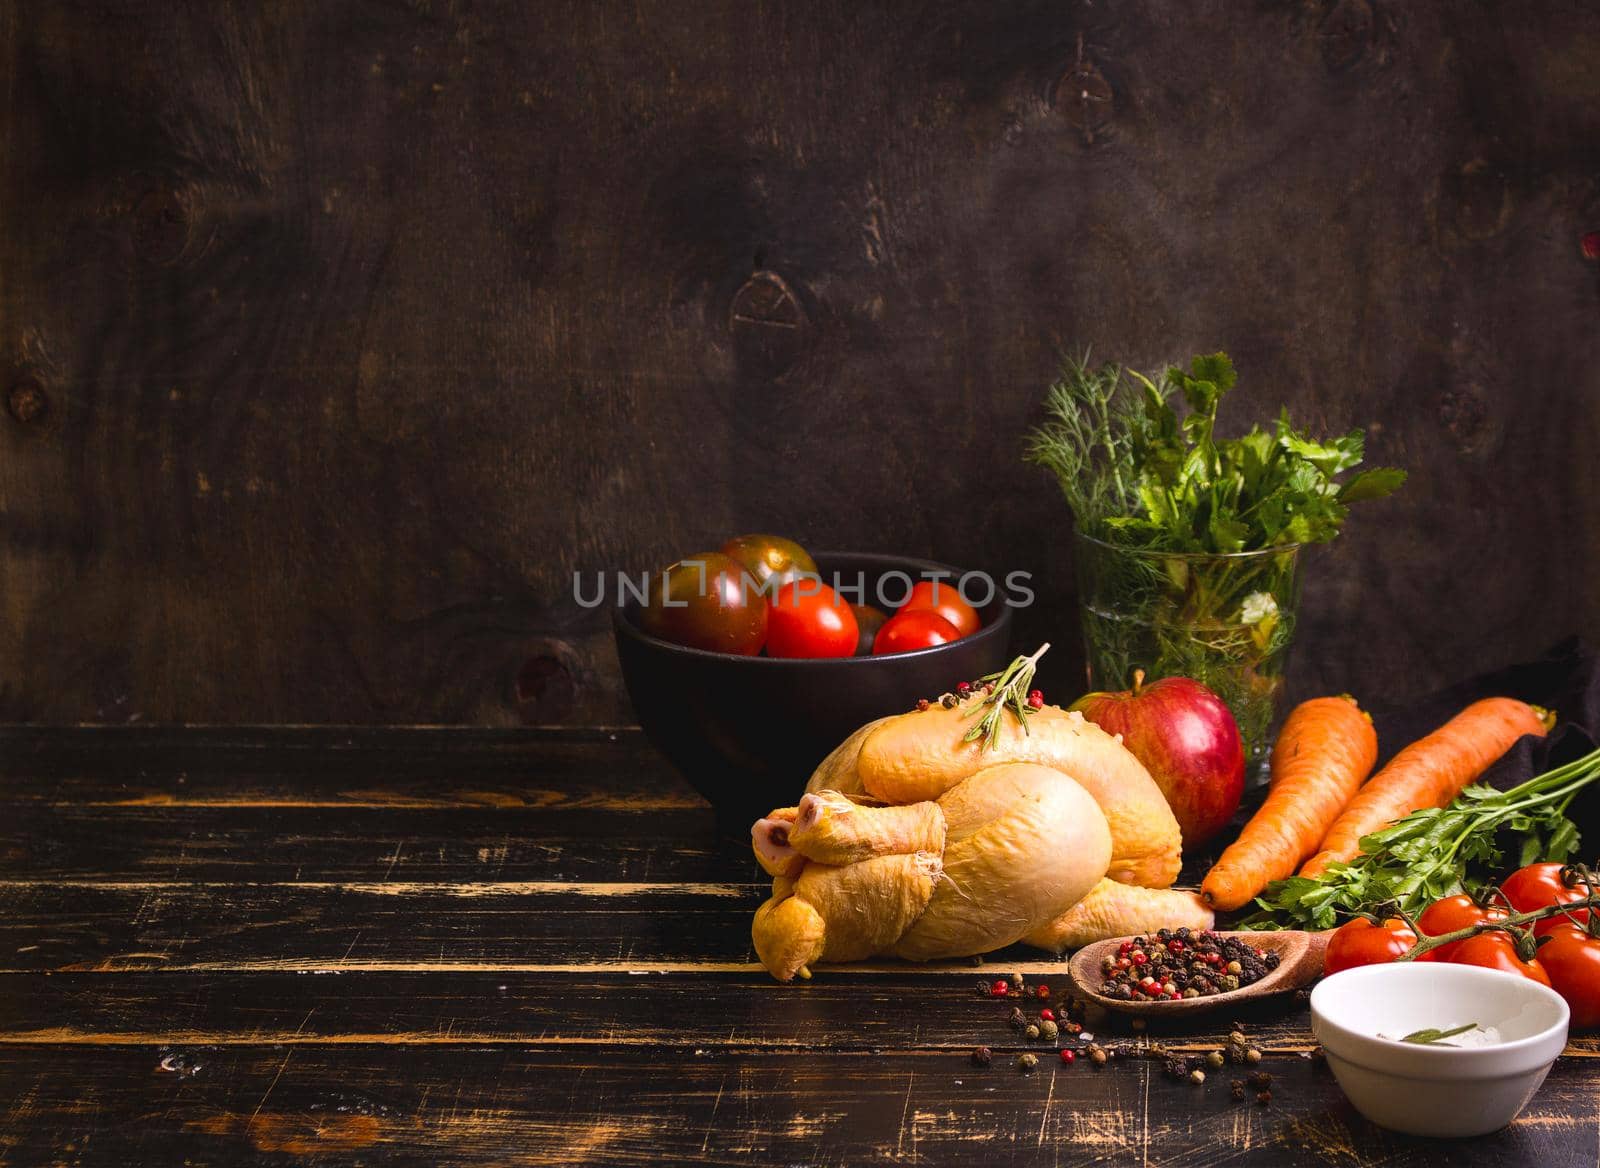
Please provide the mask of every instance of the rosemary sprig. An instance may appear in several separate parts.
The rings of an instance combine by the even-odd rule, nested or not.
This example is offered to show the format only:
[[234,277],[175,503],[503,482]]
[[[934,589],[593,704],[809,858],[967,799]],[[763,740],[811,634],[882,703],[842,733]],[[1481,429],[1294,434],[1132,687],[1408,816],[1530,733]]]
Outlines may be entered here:
[[1472,1022],[1449,1029],[1423,1028],[1402,1037],[1399,1042],[1426,1045],[1438,1044],[1443,1045],[1455,1045],[1441,1041],[1479,1028],[1478,1023]]
[[1051,646],[1046,641],[1031,656],[1019,656],[1001,671],[982,677],[986,688],[971,701],[971,707],[966,716],[979,718],[963,737],[964,742],[982,741],[982,749],[990,749],[997,740],[1003,712],[1010,708],[1024,733],[1028,733],[1027,719],[1033,711],[1027,700],[1038,661]]

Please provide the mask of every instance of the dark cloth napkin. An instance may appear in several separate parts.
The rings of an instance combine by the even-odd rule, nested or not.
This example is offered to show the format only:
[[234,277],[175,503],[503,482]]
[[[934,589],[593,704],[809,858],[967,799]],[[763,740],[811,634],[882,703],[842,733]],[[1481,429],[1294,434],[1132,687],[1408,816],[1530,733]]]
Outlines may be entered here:
[[[1546,737],[1523,736],[1481,779],[1502,791],[1592,751],[1600,742],[1600,656],[1580,639],[1573,636],[1557,643],[1536,660],[1503,668],[1443,689],[1404,707],[1373,712],[1382,759],[1437,728],[1472,701],[1491,696],[1512,696],[1557,712],[1557,727]],[[1568,811],[1582,834],[1577,856],[1590,859],[1600,856],[1600,788],[1599,782],[1583,791]]]

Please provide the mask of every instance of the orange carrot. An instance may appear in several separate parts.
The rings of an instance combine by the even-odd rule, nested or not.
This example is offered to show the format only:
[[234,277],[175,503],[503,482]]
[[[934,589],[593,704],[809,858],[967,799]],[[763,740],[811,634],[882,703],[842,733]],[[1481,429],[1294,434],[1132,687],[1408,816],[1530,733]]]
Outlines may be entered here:
[[1369,718],[1349,696],[1315,698],[1298,705],[1286,721],[1273,749],[1270,790],[1264,803],[1202,881],[1202,895],[1215,907],[1226,910],[1239,909],[1262,891],[1270,881],[1287,877],[1312,852],[1373,768],[1377,754],[1377,739]]
[[1360,839],[1419,809],[1446,806],[1525,734],[1544,736],[1549,727],[1549,713],[1511,698],[1490,698],[1473,703],[1441,727],[1398,753],[1355,797],[1329,829],[1318,853],[1301,868],[1301,876],[1317,876],[1334,860],[1348,861],[1358,855]]

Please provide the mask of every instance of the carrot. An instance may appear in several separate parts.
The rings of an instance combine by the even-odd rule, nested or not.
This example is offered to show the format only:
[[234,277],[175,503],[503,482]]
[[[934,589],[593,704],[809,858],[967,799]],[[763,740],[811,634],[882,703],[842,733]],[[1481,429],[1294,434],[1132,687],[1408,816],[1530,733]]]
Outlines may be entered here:
[[1215,907],[1226,910],[1241,908],[1273,881],[1292,875],[1299,864],[1316,849],[1326,831],[1371,771],[1377,757],[1377,740],[1369,718],[1349,696],[1315,698],[1298,705],[1286,721],[1273,750],[1270,790],[1264,803],[1202,881],[1202,895]]
[[1348,861],[1358,855],[1360,839],[1421,808],[1444,807],[1525,734],[1543,736],[1549,728],[1550,714],[1511,698],[1490,698],[1473,703],[1435,731],[1400,751],[1355,797],[1329,829],[1318,853],[1305,864],[1299,875],[1310,877],[1318,875],[1334,860]]

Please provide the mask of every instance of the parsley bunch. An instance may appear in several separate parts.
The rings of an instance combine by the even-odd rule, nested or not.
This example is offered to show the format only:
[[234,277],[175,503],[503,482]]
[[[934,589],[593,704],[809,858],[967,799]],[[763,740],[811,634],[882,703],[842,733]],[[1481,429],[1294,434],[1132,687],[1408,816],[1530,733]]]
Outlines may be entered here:
[[1046,401],[1047,422],[1031,433],[1027,458],[1054,471],[1081,530],[1096,538],[1122,546],[1172,552],[1228,553],[1331,540],[1338,534],[1352,503],[1389,495],[1405,481],[1405,471],[1382,466],[1350,474],[1363,460],[1363,433],[1358,428],[1336,439],[1317,440],[1295,429],[1285,408],[1270,430],[1255,426],[1238,438],[1217,436],[1218,406],[1238,380],[1232,361],[1221,352],[1193,358],[1187,371],[1172,366],[1156,379],[1111,364],[1091,369],[1087,357],[1067,360]]
[[1469,786],[1447,807],[1422,809],[1360,840],[1361,854],[1348,863],[1335,862],[1315,878],[1295,877],[1271,883],[1256,903],[1261,910],[1240,924],[1240,928],[1328,928],[1357,913],[1392,913],[1396,908],[1414,917],[1435,900],[1464,890],[1477,891],[1511,865],[1510,854],[1518,867],[1542,860],[1564,862],[1578,846],[1578,829],[1565,812],[1579,791],[1600,778],[1600,749],[1503,792],[1484,784]]

